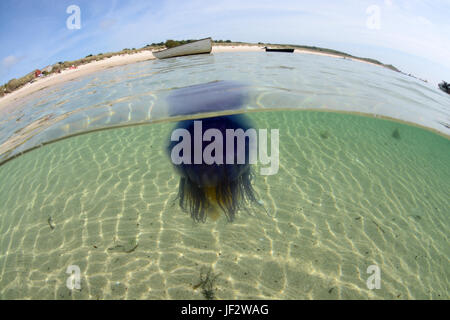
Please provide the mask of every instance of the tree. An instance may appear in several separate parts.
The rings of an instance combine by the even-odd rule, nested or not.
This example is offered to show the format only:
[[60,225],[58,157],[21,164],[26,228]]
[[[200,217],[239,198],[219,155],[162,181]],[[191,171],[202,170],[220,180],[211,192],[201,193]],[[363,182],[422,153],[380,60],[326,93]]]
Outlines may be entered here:
[[170,48],[175,47],[181,44],[180,43],[179,41],[172,40],[170,39],[166,41],[164,45],[167,47],[165,48]]
[[6,89],[10,90],[11,91],[15,90],[16,89],[20,86],[20,81],[18,79],[14,78],[10,80],[6,85]]

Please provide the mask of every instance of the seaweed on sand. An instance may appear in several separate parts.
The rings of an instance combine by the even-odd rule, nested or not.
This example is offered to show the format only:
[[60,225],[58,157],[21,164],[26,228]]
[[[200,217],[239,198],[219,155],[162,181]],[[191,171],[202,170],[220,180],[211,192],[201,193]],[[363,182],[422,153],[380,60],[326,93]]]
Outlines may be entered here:
[[108,248],[109,251],[116,252],[130,253],[134,252],[137,248],[139,244],[134,240],[130,240],[128,244],[116,244],[116,241],[114,238],[114,243],[115,245],[112,247]]
[[217,279],[220,274],[215,274],[212,270],[212,268],[202,268],[200,271],[200,278],[199,282],[195,285],[193,287],[194,290],[200,287],[202,290],[201,292],[205,299],[210,300],[214,300],[215,298],[215,290],[214,286]]
[[392,137],[396,139],[400,139],[400,136],[399,129],[397,128],[393,131],[392,136]]
[[320,137],[323,139],[327,139],[330,135],[328,131],[321,131],[320,133]]

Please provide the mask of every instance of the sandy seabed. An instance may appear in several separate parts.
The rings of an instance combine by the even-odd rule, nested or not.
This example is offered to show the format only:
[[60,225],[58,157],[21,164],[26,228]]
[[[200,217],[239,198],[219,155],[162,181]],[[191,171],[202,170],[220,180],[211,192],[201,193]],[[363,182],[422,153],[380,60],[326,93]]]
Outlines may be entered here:
[[[239,211],[234,222],[228,223],[223,215],[216,221],[194,224],[188,213],[183,212],[176,201],[179,179],[164,151],[164,137],[169,137],[173,124],[165,123],[100,131],[67,139],[34,150],[0,167],[0,299],[206,299],[208,289],[214,299],[448,299],[449,293],[447,198],[450,154],[446,150],[447,140],[424,130],[388,121],[352,115],[318,112],[259,112],[249,115],[256,126],[286,128],[280,132],[280,171],[274,176],[255,175],[254,188],[266,211],[253,205]],[[367,267],[377,265],[381,271],[381,288],[373,291],[367,287]],[[81,289],[70,291],[66,285],[69,266],[79,266],[81,278]],[[398,137],[391,136],[396,129]]]

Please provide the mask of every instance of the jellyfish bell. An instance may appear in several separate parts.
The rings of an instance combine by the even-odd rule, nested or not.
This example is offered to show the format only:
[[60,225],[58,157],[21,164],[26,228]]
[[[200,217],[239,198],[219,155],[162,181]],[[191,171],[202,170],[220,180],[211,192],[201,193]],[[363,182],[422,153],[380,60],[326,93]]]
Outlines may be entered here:
[[[252,177],[251,165],[249,161],[250,155],[250,148],[249,137],[245,136],[244,148],[238,148],[235,135],[231,137],[226,134],[228,129],[246,131],[252,127],[250,120],[243,114],[231,114],[233,115],[213,116],[180,121],[176,124],[174,129],[183,129],[189,133],[189,137],[196,137],[199,133],[199,127],[195,122],[201,121],[200,134],[203,138],[206,131],[212,129],[223,138],[222,148],[215,148],[211,153],[214,157],[223,159],[223,162],[218,162],[209,163],[195,159],[195,148],[199,148],[202,155],[217,138],[212,138],[210,142],[191,138],[186,142],[189,152],[183,149],[180,155],[188,161],[173,164],[180,176],[178,196],[180,207],[188,212],[195,221],[205,221],[207,217],[216,220],[222,211],[229,221],[233,221],[237,211],[245,206],[246,202],[256,202],[255,194],[251,183]],[[174,116],[200,114],[205,113],[241,109],[247,96],[245,86],[235,82],[223,81],[208,83],[177,89],[168,97],[169,107],[169,115]],[[181,142],[171,140],[168,146],[168,152],[171,156],[175,146]],[[225,147],[229,143],[228,139],[233,139],[233,146],[231,150]],[[244,161],[237,161],[243,151]]]
[[167,99],[169,106],[168,110],[169,116],[192,115],[200,113],[214,112],[234,110],[242,109],[244,104],[247,99],[247,85],[233,81],[214,81],[208,83],[189,86],[173,90],[173,93],[169,95]]

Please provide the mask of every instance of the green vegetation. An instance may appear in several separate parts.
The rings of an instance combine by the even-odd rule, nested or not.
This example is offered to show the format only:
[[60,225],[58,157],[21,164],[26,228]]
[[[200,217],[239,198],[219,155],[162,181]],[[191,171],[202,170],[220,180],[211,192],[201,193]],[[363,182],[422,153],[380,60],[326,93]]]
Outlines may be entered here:
[[[50,72],[42,71],[42,74],[45,76],[55,73],[61,72],[61,70],[74,66],[76,67],[85,64],[89,63],[93,61],[98,61],[112,57],[117,55],[132,54],[143,51],[157,49],[161,49],[164,43],[156,44],[148,45],[142,48],[138,49],[130,49],[126,48],[118,52],[100,53],[96,55],[90,54],[83,58],[77,60],[60,62],[57,63],[52,66],[52,70]],[[0,86],[0,98],[6,94],[18,89],[28,83],[32,82],[35,78],[35,69],[33,71],[26,75],[18,79],[12,79],[7,83]]]
[[[174,40],[170,39],[164,42],[154,43],[148,44],[140,49],[132,48],[133,49],[125,48],[119,52],[100,53],[96,55],[90,54],[83,58],[72,61],[59,62],[52,66],[52,70],[49,72],[43,71],[42,74],[47,75],[60,72],[63,69],[73,66],[77,67],[77,66],[100,60],[107,59],[113,56],[119,55],[132,54],[148,50],[159,50],[164,48],[170,48],[195,41],[197,41],[192,39],[184,40]],[[402,72],[393,66],[384,64],[374,59],[357,57],[346,53],[331,49],[323,48],[312,46],[281,44],[274,44],[258,42],[258,45],[276,47],[280,48],[287,47],[307,50],[315,52],[326,53],[336,55],[345,58],[353,58],[372,63],[385,67],[397,72]],[[26,75],[18,79],[12,79],[7,83],[0,86],[0,97],[17,89],[23,86],[27,83],[31,82],[35,79],[34,70]],[[243,45],[254,45],[256,44],[241,42],[233,42],[230,40],[213,40],[216,45],[232,46]]]
[[188,39],[190,40],[174,40],[168,39],[164,44],[166,48],[170,48],[185,44],[190,43],[195,41],[197,40]]
[[15,90],[21,87],[35,78],[34,73],[33,71],[25,76],[18,79],[12,79],[7,83],[1,86],[0,87],[0,97],[4,96],[5,94],[10,93]]

